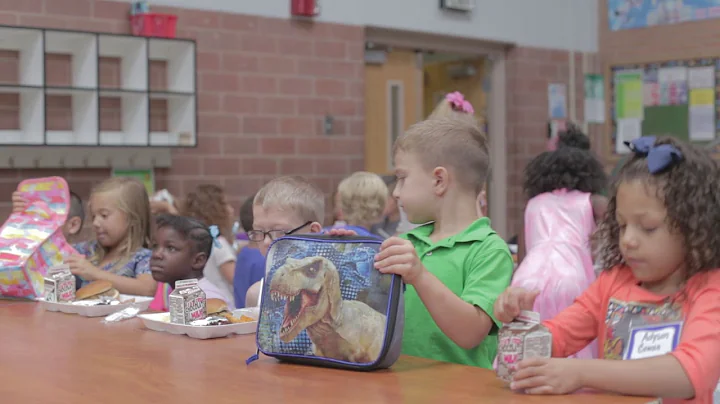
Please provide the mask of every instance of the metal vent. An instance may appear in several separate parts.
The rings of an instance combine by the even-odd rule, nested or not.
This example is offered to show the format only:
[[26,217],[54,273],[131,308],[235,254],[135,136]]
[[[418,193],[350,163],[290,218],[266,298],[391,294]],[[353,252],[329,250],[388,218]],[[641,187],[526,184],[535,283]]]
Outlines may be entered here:
[[451,10],[468,12],[474,9],[475,4],[475,0],[440,0],[440,8]]

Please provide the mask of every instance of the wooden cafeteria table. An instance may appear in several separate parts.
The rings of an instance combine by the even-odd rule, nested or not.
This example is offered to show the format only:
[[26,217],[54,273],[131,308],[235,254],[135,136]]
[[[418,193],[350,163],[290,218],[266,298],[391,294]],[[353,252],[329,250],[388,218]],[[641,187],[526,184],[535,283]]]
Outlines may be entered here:
[[493,371],[403,356],[390,370],[366,373],[284,364],[266,356],[247,366],[244,361],[255,352],[254,334],[211,340],[199,340],[147,330],[139,319],[104,325],[100,319],[45,311],[37,303],[0,301],[0,403],[154,403],[206,403],[210,404],[239,403],[463,403],[530,403],[637,404],[654,402],[650,399],[587,394],[556,397],[530,396],[510,393],[496,378]]

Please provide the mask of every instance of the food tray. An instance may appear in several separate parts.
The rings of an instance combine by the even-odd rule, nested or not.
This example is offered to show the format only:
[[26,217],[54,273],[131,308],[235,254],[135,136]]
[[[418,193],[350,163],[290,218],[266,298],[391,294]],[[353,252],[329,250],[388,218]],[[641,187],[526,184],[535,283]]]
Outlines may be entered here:
[[[170,323],[170,314],[166,312],[164,313],[142,314],[138,316],[147,328],[155,331],[166,332],[179,335],[183,334],[195,339],[209,339],[226,337],[235,334],[251,334],[256,332],[257,326],[257,321],[213,326],[195,326]],[[235,309],[232,314],[236,317],[243,315],[256,319],[258,318],[258,308],[247,308],[243,309]]]
[[76,305],[69,303],[62,303],[48,302],[43,299],[38,299],[41,304],[47,311],[60,312],[71,314],[76,314],[88,317],[100,317],[109,315],[128,307],[135,306],[139,308],[141,312],[146,311],[154,297],[126,295],[120,295],[118,300],[122,301],[132,299],[134,299],[134,302],[114,305],[106,305],[88,306]]

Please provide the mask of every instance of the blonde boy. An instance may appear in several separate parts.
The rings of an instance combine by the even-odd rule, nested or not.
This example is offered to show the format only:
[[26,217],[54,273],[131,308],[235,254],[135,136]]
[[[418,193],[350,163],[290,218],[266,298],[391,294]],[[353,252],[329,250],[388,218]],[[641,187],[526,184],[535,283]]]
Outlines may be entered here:
[[388,189],[381,177],[369,172],[356,172],[341,181],[338,186],[337,195],[338,210],[346,224],[334,227],[354,231],[361,236],[372,236],[370,230],[371,226],[381,220],[387,203],[388,195]]
[[[253,202],[253,229],[247,232],[250,241],[256,242],[261,253],[266,256],[269,247],[273,240],[286,235],[302,233],[319,233],[322,229],[322,224],[325,213],[325,198],[323,193],[305,179],[297,176],[287,176],[274,179],[261,188],[256,195]],[[257,305],[260,290],[261,282],[257,282],[249,288],[246,297],[246,307],[252,307]]]
[[406,318],[402,353],[437,360],[490,368],[496,354],[498,321],[493,316],[493,305],[498,296],[509,285],[513,267],[511,255],[505,242],[492,230],[488,217],[478,218],[477,199],[487,180],[489,161],[487,138],[472,121],[463,119],[433,119],[416,124],[398,139],[393,150],[398,181],[393,196],[399,199],[410,222],[418,224],[432,222],[414,229],[400,238],[394,237],[385,241],[376,259],[376,266],[381,272],[400,274],[408,285],[405,297]]

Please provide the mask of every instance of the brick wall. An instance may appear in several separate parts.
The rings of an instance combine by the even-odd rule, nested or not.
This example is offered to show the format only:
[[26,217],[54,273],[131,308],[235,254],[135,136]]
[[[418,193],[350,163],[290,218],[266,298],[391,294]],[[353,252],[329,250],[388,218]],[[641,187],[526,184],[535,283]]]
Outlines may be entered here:
[[[178,37],[197,39],[199,107],[199,144],[197,148],[174,151],[172,168],[156,170],[157,186],[181,195],[199,183],[210,182],[225,186],[231,201],[236,207],[267,180],[282,174],[303,174],[329,194],[343,176],[364,167],[363,57],[364,33],[361,27],[326,24],[310,24],[295,21],[199,11],[153,7],[153,11],[174,13],[179,16]],[[0,11],[0,24],[119,33],[129,33],[128,4],[109,1],[77,0],[24,0],[15,2],[4,2]],[[10,211],[7,201],[11,192],[21,179],[49,175],[60,175],[67,178],[72,188],[85,198],[93,185],[109,175],[109,170],[0,170],[0,218]],[[57,127],[67,126],[66,101],[52,98],[48,100],[49,125]],[[110,129],[119,126],[118,99],[103,99],[102,127]],[[0,96],[0,127],[16,125],[13,95]],[[117,62],[110,59],[101,60],[101,79],[106,83],[113,83]],[[63,57],[52,57],[47,61],[55,66],[51,80],[63,80]],[[326,113],[335,116],[334,134],[328,136],[322,135],[322,120]],[[154,105],[151,122],[152,128],[159,128],[164,120],[163,105]],[[0,74],[11,66],[14,55],[0,52]],[[152,65],[151,78],[162,74],[163,66]]]
[[[526,200],[522,187],[523,170],[529,161],[540,153],[546,150],[547,143],[548,103],[548,84],[564,82],[570,92],[570,56],[568,51],[522,47],[515,47],[509,51],[507,61],[507,124],[506,128],[508,181],[508,231],[509,235],[518,234],[521,230],[521,224]],[[583,122],[584,86],[583,53],[576,53],[574,62],[575,68],[575,105],[577,122]],[[595,151],[599,153],[601,142],[601,125],[590,125],[589,134]],[[585,55],[587,59],[587,73],[599,72],[599,61],[596,55]],[[568,105],[571,100],[568,93]]]

